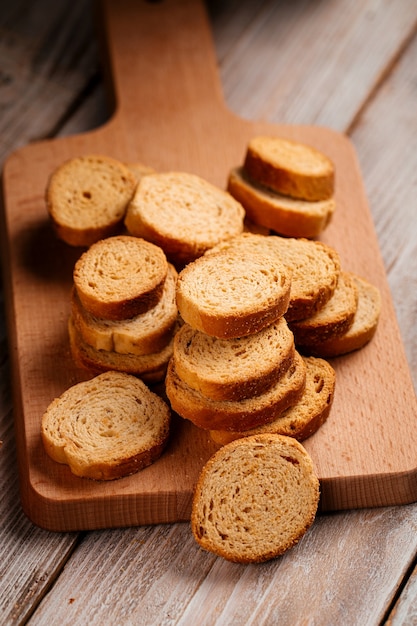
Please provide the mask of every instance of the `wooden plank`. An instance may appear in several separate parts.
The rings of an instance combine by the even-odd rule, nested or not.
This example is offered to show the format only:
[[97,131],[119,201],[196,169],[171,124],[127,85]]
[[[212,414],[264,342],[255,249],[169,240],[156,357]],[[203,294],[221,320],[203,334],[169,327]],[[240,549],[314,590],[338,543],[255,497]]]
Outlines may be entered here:
[[[14,296],[10,317],[16,325],[11,336],[18,356],[14,361],[14,378],[20,389],[18,443],[24,510],[35,523],[52,530],[69,530],[188,519],[193,487],[202,464],[215,449],[206,433],[179,419],[169,448],[160,461],[139,474],[110,484],[95,484],[72,476],[67,468],[51,461],[45,454],[39,438],[39,418],[51,399],[79,378],[68,351],[66,324],[75,251],[56,241],[47,225],[43,196],[46,179],[55,166],[72,155],[93,151],[107,153],[126,160],[140,160],[160,169],[181,169],[194,172],[222,186],[230,168],[242,159],[247,140],[257,133],[278,134],[316,145],[331,157],[336,165],[338,211],[323,239],[339,250],[344,268],[363,274],[380,288],[384,302],[379,331],[371,344],[361,351],[336,361],[338,388],[330,420],[305,444],[315,460],[322,487],[321,509],[326,510],[409,502],[415,499],[416,443],[410,424],[415,412],[415,400],[383,267],[354,152],[347,138],[326,128],[307,126],[281,126],[247,122],[231,114],[223,105],[212,44],[204,13],[198,4],[186,2],[140,5],[127,0],[117,5],[106,3],[110,62],[118,103],[117,115],[97,132],[29,146],[12,155],[6,163],[4,179],[9,247],[9,293]],[[395,370],[401,374],[401,386],[386,373]],[[148,61],[156,54],[155,40],[158,44],[158,68]],[[118,504],[108,512],[108,501]],[[372,450],[367,449],[369,440],[374,442]],[[384,353],[385,361],[381,363],[378,355]],[[190,58],[190,49],[199,52]],[[407,441],[407,446],[395,445]]]
[[226,9],[213,10],[213,26],[225,99],[230,109],[248,119],[266,119],[275,123],[324,125],[339,130],[347,130],[355,116],[395,61],[403,48],[416,32],[417,22],[417,4],[411,0],[402,0],[399,4],[384,0],[365,0],[361,2],[334,3],[299,0],[289,3],[284,0],[271,0],[263,3],[226,3]]
[[[298,624],[381,624],[389,599],[393,598],[408,565],[408,550],[403,549],[406,536],[410,552],[417,549],[417,538],[414,531],[417,511],[412,516],[408,507],[341,513],[317,518],[313,526],[297,546],[279,558],[264,564],[245,566],[227,562],[199,549],[193,538],[188,524],[181,524],[89,533],[54,586],[53,595],[42,602],[36,613],[36,624],[57,623],[60,617],[71,623],[91,620],[95,623],[174,624],[183,625],[197,623],[206,626],[217,624],[279,624],[283,626]],[[88,561],[90,576],[79,576]]]

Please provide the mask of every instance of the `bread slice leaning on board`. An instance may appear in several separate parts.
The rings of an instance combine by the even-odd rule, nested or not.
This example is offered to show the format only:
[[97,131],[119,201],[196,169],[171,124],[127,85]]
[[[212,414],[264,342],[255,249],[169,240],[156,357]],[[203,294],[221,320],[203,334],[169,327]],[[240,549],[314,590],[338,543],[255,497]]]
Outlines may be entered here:
[[255,435],[234,441],[220,448],[208,461],[203,468],[197,483],[192,501],[191,527],[195,540],[204,549],[233,562],[242,563],[258,563],[277,557],[295,545],[311,526],[317,513],[319,498],[319,481],[311,458],[302,445],[293,438],[270,434]]

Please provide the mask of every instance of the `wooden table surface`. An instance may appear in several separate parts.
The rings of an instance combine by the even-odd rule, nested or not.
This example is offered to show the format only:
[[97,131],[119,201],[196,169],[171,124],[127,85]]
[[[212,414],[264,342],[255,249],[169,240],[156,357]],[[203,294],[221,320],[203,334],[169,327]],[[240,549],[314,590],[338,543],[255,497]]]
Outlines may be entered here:
[[[5,319],[2,311],[0,325],[0,472],[2,488],[0,503],[0,624],[224,624],[335,625],[417,624],[417,504],[321,514],[301,542],[283,556],[266,564],[246,566],[229,563],[197,548],[187,523],[73,533],[54,533],[40,529],[27,519],[20,506],[13,422],[13,407]],[[414,385],[417,381],[417,86],[417,3],[413,0],[292,1],[209,1],[207,5],[225,101],[230,110],[245,118],[284,124],[318,124],[347,134],[356,148]],[[0,156],[2,163],[13,150],[35,140],[77,134],[100,126],[111,116],[111,105],[105,90],[93,20],[91,0],[0,1]]]

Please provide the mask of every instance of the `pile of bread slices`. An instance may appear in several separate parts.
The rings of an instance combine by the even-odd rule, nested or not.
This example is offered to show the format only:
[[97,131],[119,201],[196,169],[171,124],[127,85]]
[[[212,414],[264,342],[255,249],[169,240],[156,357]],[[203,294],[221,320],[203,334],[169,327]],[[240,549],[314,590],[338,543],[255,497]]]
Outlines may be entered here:
[[[326,227],[334,211],[334,169],[328,158],[310,147],[278,138],[257,137],[249,143],[243,167],[231,171],[226,192],[195,175],[181,172],[158,173],[149,168],[95,155],[73,159],[56,169],[49,180],[46,194],[48,211],[58,237],[70,245],[89,247],[75,264],[69,331],[71,350],[76,363],[92,373],[91,387],[80,383],[52,402],[42,418],[42,436],[47,453],[56,461],[68,464],[75,474],[104,480],[127,475],[156,460],[162,452],[168,438],[170,409],[207,431],[220,448],[204,468],[195,490],[191,526],[199,545],[235,562],[259,562],[276,556],[296,543],[312,523],[318,506],[319,486],[312,461],[300,442],[318,430],[329,414],[335,389],[335,371],[326,358],[358,349],[372,339],[380,314],[379,290],[364,279],[342,269],[337,251],[314,238]],[[84,456],[85,432],[75,434],[72,420],[81,405],[108,434],[105,450],[96,450],[96,459],[87,445]],[[115,417],[119,406],[132,407],[132,428],[123,429]],[[164,381],[168,404],[146,385]],[[116,455],[111,456],[112,433],[127,441]],[[247,229],[247,217],[252,223],[281,234],[256,234],[256,228]],[[244,520],[245,536],[236,536],[236,519]],[[254,522],[253,510],[262,510],[264,523]],[[282,510],[298,510],[296,517],[281,516]],[[158,430],[150,426],[153,405]],[[110,414],[104,415],[100,409],[103,398]],[[119,389],[113,403],[110,384]],[[144,406],[142,418],[137,416],[137,404]],[[270,520],[282,517],[279,528]],[[76,410],[68,410],[68,395]],[[153,433],[143,444],[143,432]]]

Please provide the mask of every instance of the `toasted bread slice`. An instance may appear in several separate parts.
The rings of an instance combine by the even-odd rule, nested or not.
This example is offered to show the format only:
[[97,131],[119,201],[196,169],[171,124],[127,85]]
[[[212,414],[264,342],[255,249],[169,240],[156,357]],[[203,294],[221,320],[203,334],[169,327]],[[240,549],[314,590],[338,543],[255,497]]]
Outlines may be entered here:
[[312,202],[291,198],[273,191],[251,180],[242,167],[236,167],[229,173],[227,188],[230,194],[243,205],[246,213],[246,218],[257,224],[272,230],[278,234],[290,237],[296,237],[311,238],[318,237],[330,222],[335,210],[336,204],[334,198]]
[[106,319],[118,320],[130,318],[145,312],[155,306],[161,297],[168,270],[168,263],[165,255],[161,248],[140,238],[129,236],[115,236],[97,242],[81,255],[75,265],[73,275],[74,284],[83,307],[91,314]]
[[87,155],[71,159],[56,168],[49,179],[46,188],[46,206],[57,236],[71,246],[89,246],[103,238],[114,235],[120,231],[128,204],[134,193],[136,186],[136,178],[127,166],[115,159],[101,155]]
[[259,136],[252,139],[248,144],[244,164],[244,169],[253,181],[272,189],[281,194],[308,201],[317,201],[326,200],[333,197],[335,184],[335,169],[331,160],[319,150],[305,144],[277,137]]
[[381,311],[381,296],[378,288],[362,277],[354,275],[354,279],[358,290],[358,305],[353,322],[349,329],[345,332],[318,343],[304,344],[300,344],[300,348],[304,353],[326,358],[336,357],[362,348],[371,341],[375,334],[378,324]]
[[175,369],[175,358],[171,359],[168,368],[166,378],[166,393],[174,411],[184,418],[189,420],[202,429],[215,430],[244,431],[272,421],[281,412],[298,401],[304,392],[306,377],[306,369],[302,358],[296,351],[294,360],[288,369],[271,388],[262,394],[241,400],[229,401],[212,400],[187,385],[178,375]]
[[290,327],[294,334],[295,341],[301,345],[308,345],[321,343],[346,332],[353,322],[354,317],[356,313],[358,302],[358,290],[353,276],[350,272],[341,271],[336,289],[328,302],[317,312],[307,319],[290,323]]
[[312,357],[303,357],[306,368],[306,384],[304,392],[298,402],[284,411],[273,421],[260,427],[243,432],[232,432],[211,430],[210,435],[214,442],[223,445],[238,438],[256,434],[271,433],[289,436],[293,437],[299,441],[303,441],[315,433],[328,418],[333,401],[336,381],[336,372],[329,362],[323,359]]
[[123,354],[112,351],[102,350],[97,350],[84,341],[73,320],[71,315],[68,321],[68,328],[71,354],[76,365],[81,368],[85,369],[93,375],[95,375],[109,371],[117,371],[132,374],[140,378],[148,384],[163,382],[165,376],[169,360],[173,353],[173,337],[170,341],[161,351],[150,354],[141,355],[131,354]]
[[91,315],[82,305],[75,289],[72,290],[71,307],[74,323],[85,342],[97,350],[103,350],[125,354],[143,355],[157,352],[163,349],[171,339],[178,320],[178,311],[176,303],[176,289],[177,273],[174,266],[170,264],[161,297],[157,304],[146,312],[126,320],[108,320]]
[[267,251],[254,257],[241,253],[227,250],[214,255],[205,255],[187,266],[180,272],[177,283],[177,304],[182,318],[192,327],[214,337],[225,338],[241,337],[257,332],[277,320],[287,311],[291,285],[291,273],[286,267],[277,263],[276,256]]
[[319,483],[312,460],[302,445],[293,438],[270,434],[262,434],[237,440],[221,448],[206,463],[199,477],[193,497],[191,520],[191,528],[195,539],[202,548],[233,562],[244,563],[263,562],[282,554],[296,544],[313,523],[317,512],[319,499]]
[[274,235],[267,236],[247,232],[219,244],[207,252],[207,256],[221,251],[238,252],[252,259],[257,258],[267,252],[276,256],[278,267],[284,266],[291,274],[291,290],[289,304],[285,316],[288,322],[307,318],[323,307],[333,294],[337,285],[341,267],[340,258],[336,250],[320,241],[294,238],[287,238]]
[[196,330],[185,323],[175,336],[174,345],[175,368],[179,377],[183,379],[191,388],[214,400],[239,400],[263,393],[279,380],[293,361],[295,355],[294,338],[284,318],[282,317],[276,322],[268,326],[257,333],[233,339],[218,339]]
[[76,384],[65,391],[62,395],[51,402],[42,418],[41,431],[42,440],[47,454],[56,462],[69,465],[71,472],[77,476],[99,480],[110,480],[123,477],[137,472],[157,460],[161,455],[168,440],[171,414],[168,405],[158,396],[147,388],[143,382],[133,376],[115,372],[107,372],[87,381]]
[[178,267],[193,261],[218,242],[243,232],[244,209],[230,194],[193,174],[182,172],[166,172],[147,175],[142,178],[126,213],[125,224],[129,233],[141,237],[158,245],[164,250],[169,260]]

